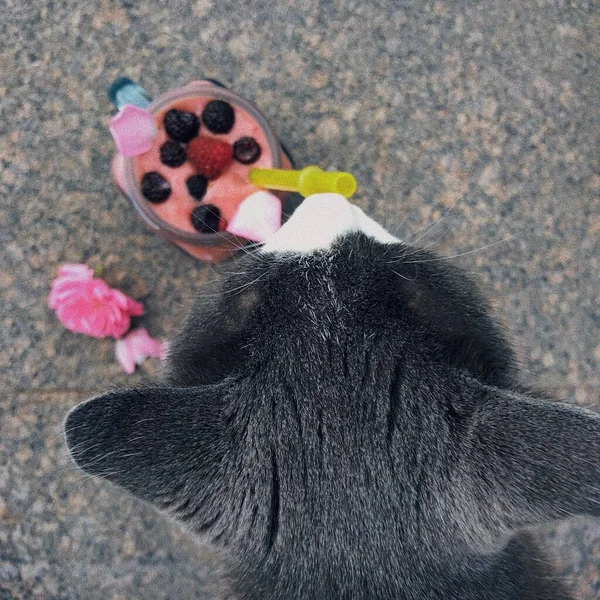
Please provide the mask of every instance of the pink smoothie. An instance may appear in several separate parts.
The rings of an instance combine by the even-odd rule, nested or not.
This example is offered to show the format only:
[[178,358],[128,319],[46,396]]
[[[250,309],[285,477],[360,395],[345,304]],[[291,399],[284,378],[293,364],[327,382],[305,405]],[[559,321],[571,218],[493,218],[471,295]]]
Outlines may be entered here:
[[[192,233],[198,233],[191,221],[191,212],[201,204],[210,204],[220,209],[222,219],[219,225],[219,231],[223,231],[243,200],[258,189],[248,181],[248,171],[254,167],[271,167],[273,163],[269,145],[261,128],[247,112],[231,103],[235,117],[233,128],[226,134],[211,133],[200,118],[206,104],[215,98],[208,97],[195,97],[174,102],[156,114],[156,121],[158,132],[151,149],[135,158],[137,178],[141,185],[142,176],[149,172],[157,172],[169,182],[172,191],[168,199],[159,203],[148,203],[154,212],[164,221],[181,230]],[[163,123],[165,114],[172,109],[195,113],[201,123],[198,136],[219,139],[233,146],[236,141],[245,137],[253,138],[258,144],[261,150],[259,158],[250,164],[243,164],[234,158],[217,178],[209,182],[205,195],[200,201],[190,195],[185,182],[198,171],[188,159],[181,166],[173,167],[162,164],[160,156],[160,147],[170,139]],[[185,149],[188,144],[181,144]]]
[[[257,188],[249,183],[248,174],[253,167],[291,169],[290,161],[279,145],[275,134],[262,114],[249,102],[234,92],[207,81],[194,81],[183,87],[172,90],[156,98],[147,110],[140,105],[110,101],[120,110],[110,121],[111,131],[119,152],[114,158],[111,168],[114,180],[127,196],[144,222],[156,233],[202,261],[215,262],[229,257],[247,243],[246,234],[250,240],[262,241],[259,236],[279,226],[276,201],[256,197]],[[238,212],[238,208],[247,198],[253,209]],[[169,113],[168,126],[163,122]],[[276,193],[281,199],[286,193]],[[245,144],[235,143],[245,139]]]

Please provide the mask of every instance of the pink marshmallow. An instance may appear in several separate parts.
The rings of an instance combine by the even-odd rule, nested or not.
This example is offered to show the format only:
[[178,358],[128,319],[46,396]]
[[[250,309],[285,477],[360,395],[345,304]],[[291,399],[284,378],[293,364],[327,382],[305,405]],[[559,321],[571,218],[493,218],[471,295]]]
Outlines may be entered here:
[[243,200],[226,228],[228,232],[252,241],[263,242],[281,227],[281,216],[282,212],[281,201],[278,197],[268,191],[257,191]]
[[133,105],[126,105],[109,121],[109,127],[119,153],[123,156],[128,157],[136,156],[149,151],[152,147],[154,139],[157,134],[157,128],[155,118],[149,111]]

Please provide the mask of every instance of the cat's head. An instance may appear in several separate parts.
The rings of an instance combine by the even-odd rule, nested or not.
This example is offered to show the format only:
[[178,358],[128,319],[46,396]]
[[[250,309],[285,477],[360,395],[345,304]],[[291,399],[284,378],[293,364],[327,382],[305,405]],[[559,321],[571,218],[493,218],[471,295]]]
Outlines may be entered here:
[[[313,535],[315,522],[333,523],[343,543],[351,545],[353,532],[385,542],[386,535],[417,536],[421,545],[445,535],[471,543],[487,543],[500,533],[525,525],[577,513],[597,513],[600,506],[600,419],[589,412],[525,395],[510,348],[472,284],[461,271],[435,255],[405,245],[340,196],[318,195],[308,198],[263,248],[224,267],[220,280],[202,290],[182,330],[173,341],[165,382],[156,387],[108,392],[73,409],[66,422],[66,436],[74,460],[85,471],[109,479],[188,523],[191,529],[230,546],[242,539],[268,551],[287,537]],[[399,518],[391,523],[383,518],[391,509]],[[304,527],[312,518],[313,530]]]

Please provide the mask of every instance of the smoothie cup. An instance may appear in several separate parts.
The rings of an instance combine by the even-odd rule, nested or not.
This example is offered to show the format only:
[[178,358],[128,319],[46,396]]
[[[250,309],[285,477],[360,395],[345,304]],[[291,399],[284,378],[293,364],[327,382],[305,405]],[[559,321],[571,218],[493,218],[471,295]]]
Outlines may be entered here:
[[[125,99],[135,103],[116,107],[122,110],[111,120],[111,130],[121,152],[114,157],[111,169],[114,179],[148,227],[161,237],[175,244],[197,259],[208,262],[217,262],[229,257],[247,244],[248,240],[229,233],[226,229],[241,203],[260,189],[251,182],[248,174],[253,167],[291,169],[291,162],[266,118],[253,104],[236,93],[211,81],[201,80],[163,94],[151,101],[141,88],[129,81],[135,93],[125,93]],[[199,160],[197,146],[212,145],[219,151],[231,152],[233,157],[217,175]],[[131,130],[137,136],[132,149]],[[189,130],[180,131],[181,124]]]

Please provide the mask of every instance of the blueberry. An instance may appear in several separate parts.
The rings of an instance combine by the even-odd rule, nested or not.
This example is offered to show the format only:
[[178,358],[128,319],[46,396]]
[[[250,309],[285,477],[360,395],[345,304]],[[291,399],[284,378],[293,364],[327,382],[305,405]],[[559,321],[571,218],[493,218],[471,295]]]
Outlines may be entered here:
[[188,191],[193,198],[197,200],[201,200],[204,196],[206,192],[208,183],[207,179],[201,175],[193,175],[187,179],[186,183]]
[[186,143],[198,135],[200,127],[200,122],[197,116],[191,112],[182,111],[175,109],[171,109],[166,114],[163,121],[167,134],[173,139],[180,142]]
[[234,108],[227,102],[220,100],[213,100],[207,103],[202,113],[202,120],[205,125],[212,133],[219,134],[225,134],[232,130],[235,120]]
[[195,229],[202,233],[213,233],[218,232],[220,220],[220,210],[215,205],[205,204],[199,206],[192,211],[191,216],[191,222]]
[[166,141],[160,148],[160,158],[162,163],[171,167],[177,167],[182,165],[187,160],[187,155],[185,150],[178,142],[172,141]]
[[242,137],[235,142],[233,148],[233,154],[235,159],[242,164],[250,164],[257,161],[261,154],[261,148],[254,138],[250,137]]
[[141,184],[141,189],[142,193],[147,200],[154,203],[158,203],[163,202],[168,199],[171,193],[171,186],[168,181],[157,172],[148,172],[142,177]]

